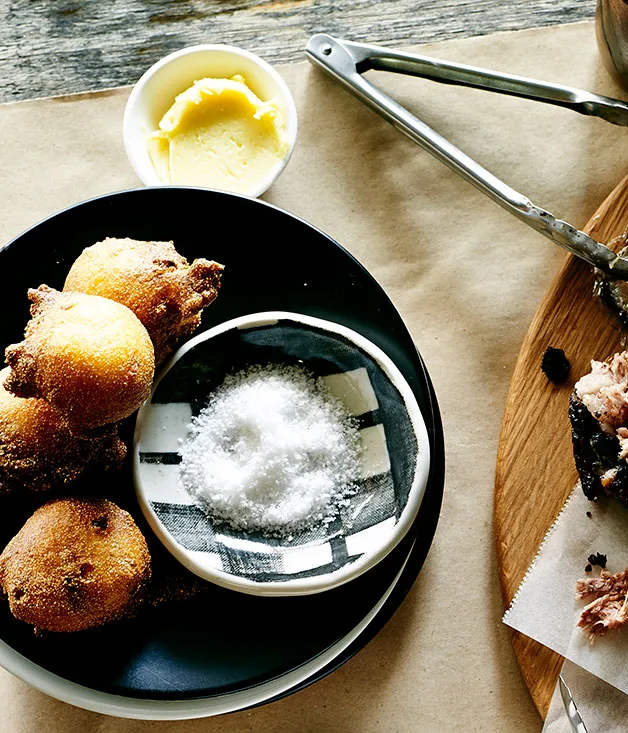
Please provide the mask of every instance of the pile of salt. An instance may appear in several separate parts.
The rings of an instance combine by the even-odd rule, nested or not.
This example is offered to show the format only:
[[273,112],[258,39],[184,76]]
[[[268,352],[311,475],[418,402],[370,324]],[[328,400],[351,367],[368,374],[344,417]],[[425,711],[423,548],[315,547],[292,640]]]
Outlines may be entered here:
[[183,486],[212,519],[239,530],[256,531],[272,536],[289,536],[318,524],[331,522],[351,494],[355,493],[355,483],[359,475],[360,440],[356,420],[350,417],[344,405],[318,380],[301,368],[278,365],[253,367],[228,377],[212,395],[207,405],[191,423],[188,439],[181,447],[180,477]]

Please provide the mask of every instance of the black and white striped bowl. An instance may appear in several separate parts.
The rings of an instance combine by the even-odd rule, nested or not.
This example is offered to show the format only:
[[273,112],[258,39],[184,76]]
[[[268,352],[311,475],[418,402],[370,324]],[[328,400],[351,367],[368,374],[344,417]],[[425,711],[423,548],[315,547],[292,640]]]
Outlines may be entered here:
[[[269,312],[236,318],[198,335],[178,350],[164,370],[149,401],[140,410],[135,434],[134,477],[139,504],[154,531],[171,553],[192,572],[221,586],[256,595],[301,595],[322,592],[352,580],[384,558],[406,534],[418,512],[429,474],[430,452],[426,426],[413,393],[394,363],[381,349],[356,332],[338,324],[295,313]],[[179,479],[180,445],[188,434],[190,421],[206,404],[210,394],[230,373],[254,364],[283,363],[293,364],[298,362],[322,381],[359,421],[362,446],[361,473],[356,492],[334,521],[301,534],[288,541],[215,526],[181,486]]]

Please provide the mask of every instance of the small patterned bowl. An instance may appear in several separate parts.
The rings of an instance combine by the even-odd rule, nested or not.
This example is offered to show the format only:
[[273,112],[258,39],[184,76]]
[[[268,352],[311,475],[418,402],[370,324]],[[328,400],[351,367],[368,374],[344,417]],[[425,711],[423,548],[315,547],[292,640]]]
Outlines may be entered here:
[[[250,594],[281,596],[315,594],[349,582],[382,560],[406,534],[419,510],[428,477],[430,457],[427,429],[413,393],[394,363],[381,349],[357,333],[341,325],[296,313],[268,312],[237,318],[198,335],[180,348],[165,367],[149,401],[140,409],[135,433],[134,476],[139,503],[151,527],[169,551],[192,572],[219,585]],[[362,453],[357,491],[330,524],[311,528],[288,541],[214,525],[182,487],[179,480],[180,444],[187,436],[191,418],[204,407],[211,393],[228,374],[254,364],[293,364],[298,361],[325,384],[359,422]]]

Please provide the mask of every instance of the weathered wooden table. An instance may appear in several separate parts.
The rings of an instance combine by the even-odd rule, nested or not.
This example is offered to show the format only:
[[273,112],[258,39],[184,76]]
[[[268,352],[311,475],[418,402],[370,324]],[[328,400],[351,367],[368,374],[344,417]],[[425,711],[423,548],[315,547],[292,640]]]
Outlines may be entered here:
[[222,42],[242,46],[275,63],[302,60],[304,46],[309,35],[323,31],[360,41],[394,45],[422,43],[507,30],[573,22],[593,18],[596,0],[405,0],[105,0],[0,0],[0,102],[92,90],[133,83],[149,66],[165,54],[187,45],[205,42]]

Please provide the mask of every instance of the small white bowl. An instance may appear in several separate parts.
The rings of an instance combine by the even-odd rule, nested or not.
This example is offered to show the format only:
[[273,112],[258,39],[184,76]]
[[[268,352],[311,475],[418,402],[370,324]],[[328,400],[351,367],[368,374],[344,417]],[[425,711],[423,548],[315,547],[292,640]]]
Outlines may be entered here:
[[297,115],[294,100],[284,80],[273,67],[253,53],[231,46],[215,44],[205,44],[185,48],[163,58],[144,73],[133,89],[126,105],[123,122],[123,136],[126,153],[136,174],[145,185],[154,186],[169,185],[159,178],[151,161],[147,145],[147,136],[158,127],[160,120],[172,105],[177,95],[185,91],[196,81],[205,77],[228,78],[236,74],[243,75],[252,91],[263,101],[275,100],[282,110],[285,119],[288,144],[287,152],[263,181],[244,194],[254,198],[264,193],[282,172],[291,157],[297,137]]
[[[359,334],[339,324],[295,313],[267,312],[233,319],[196,336],[175,353],[154,387],[151,399],[140,409],[135,432],[134,477],[139,504],[154,532],[173,556],[194,573],[221,586],[254,595],[271,596],[305,595],[325,591],[353,580],[385,558],[412,527],[423,498],[429,472],[430,452],[426,426],[414,395],[398,368],[380,348]],[[333,524],[313,528],[290,540],[279,540],[214,525],[179,484],[179,445],[188,438],[190,421],[229,372],[261,361],[265,363],[301,363],[328,386],[359,422],[363,452],[356,494],[350,497]]]

